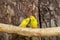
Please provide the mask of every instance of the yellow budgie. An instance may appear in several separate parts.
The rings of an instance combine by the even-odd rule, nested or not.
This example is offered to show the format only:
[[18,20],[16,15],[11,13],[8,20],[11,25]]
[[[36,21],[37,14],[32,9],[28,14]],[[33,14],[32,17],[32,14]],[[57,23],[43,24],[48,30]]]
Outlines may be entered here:
[[30,16],[30,24],[31,28],[37,28],[37,20],[34,16]]
[[27,19],[22,20],[21,25],[20,23],[19,27],[27,28],[26,27],[28,24],[30,20],[30,18],[25,18]]

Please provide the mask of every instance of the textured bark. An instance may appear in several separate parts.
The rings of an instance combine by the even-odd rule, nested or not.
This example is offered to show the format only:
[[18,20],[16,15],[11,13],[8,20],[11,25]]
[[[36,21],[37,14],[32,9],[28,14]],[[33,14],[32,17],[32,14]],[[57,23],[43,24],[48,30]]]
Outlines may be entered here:
[[[23,19],[30,16],[30,15],[34,15],[37,19],[38,20],[39,20],[38,17],[38,8],[37,10],[38,6],[37,8],[38,4],[38,0],[0,0],[0,23],[10,24],[18,26]],[[23,36],[20,36],[16,34],[10,34],[4,33],[0,33],[0,34],[4,37],[0,38],[0,40],[30,40],[32,38],[27,38]],[[30,27],[29,24],[28,27]],[[39,22],[38,25],[39,27]],[[4,35],[3,36],[3,34],[4,34]]]
[[[41,28],[52,27],[58,27],[60,25],[60,21],[58,20],[60,20],[60,16],[58,15],[60,15],[59,11],[60,11],[59,7],[59,3],[60,1],[58,0],[40,0],[40,5],[39,3],[40,7],[40,11],[39,14],[40,12],[41,24]],[[57,36],[53,37],[45,37],[47,38],[43,37],[42,36],[42,40],[60,40],[60,39],[57,38],[60,38],[60,37],[55,37]]]

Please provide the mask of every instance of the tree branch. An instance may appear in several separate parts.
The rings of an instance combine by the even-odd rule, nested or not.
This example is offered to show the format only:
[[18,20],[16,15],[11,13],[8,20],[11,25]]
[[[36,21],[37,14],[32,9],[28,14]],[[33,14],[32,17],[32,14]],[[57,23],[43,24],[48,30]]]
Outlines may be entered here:
[[29,36],[27,37],[37,36],[42,37],[43,36],[48,37],[52,36],[56,36],[60,35],[60,27],[47,28],[34,28],[36,29],[29,28],[19,28],[21,27],[11,25],[5,24],[0,23],[0,32],[13,33],[15,33],[20,35]]

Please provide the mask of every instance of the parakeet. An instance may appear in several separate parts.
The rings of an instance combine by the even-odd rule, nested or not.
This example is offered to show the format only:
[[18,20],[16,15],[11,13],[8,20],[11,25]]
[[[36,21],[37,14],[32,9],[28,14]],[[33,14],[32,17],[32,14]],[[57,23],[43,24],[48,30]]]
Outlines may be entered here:
[[28,24],[30,20],[30,18],[25,18],[27,19],[22,20],[21,25],[20,23],[19,27],[27,28],[26,27]]
[[37,20],[34,16],[30,16],[30,24],[31,28],[37,28]]

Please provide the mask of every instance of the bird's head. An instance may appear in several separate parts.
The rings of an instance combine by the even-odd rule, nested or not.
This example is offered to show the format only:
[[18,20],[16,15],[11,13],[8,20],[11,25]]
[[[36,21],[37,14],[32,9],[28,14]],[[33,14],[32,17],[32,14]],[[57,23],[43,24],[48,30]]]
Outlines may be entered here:
[[33,21],[35,21],[35,17],[34,16],[30,16],[30,19]]
[[26,21],[29,21],[30,19],[31,18],[26,18]]
[[30,19],[34,19],[35,17],[34,16],[30,16]]

